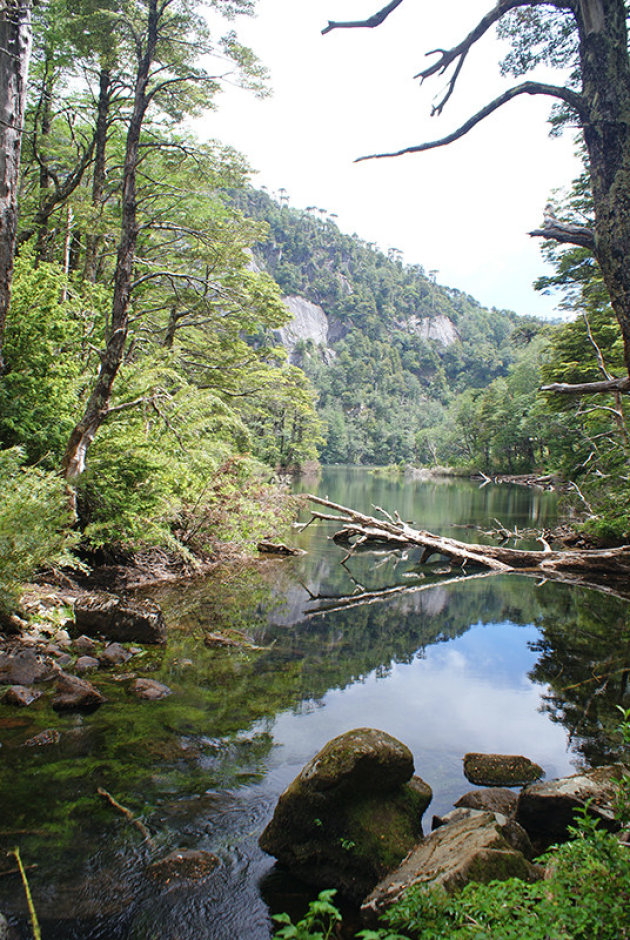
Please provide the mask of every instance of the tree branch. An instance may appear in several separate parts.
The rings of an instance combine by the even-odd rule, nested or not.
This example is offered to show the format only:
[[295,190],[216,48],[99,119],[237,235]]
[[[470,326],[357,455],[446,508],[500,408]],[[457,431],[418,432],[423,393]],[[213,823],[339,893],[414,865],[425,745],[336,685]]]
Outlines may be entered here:
[[345,22],[333,21],[328,20],[328,24],[321,32],[323,36],[334,29],[341,28],[371,28],[378,27],[404,0],[392,0],[385,7],[375,14],[367,19],[362,21],[349,21]]
[[568,383],[553,383],[549,385],[540,387],[540,391],[547,392],[556,392],[566,394],[582,394],[616,392],[630,392],[630,376],[624,376],[624,377],[601,381],[596,382],[572,384]]
[[560,98],[580,114],[583,102],[581,96],[569,89],[561,86],[547,85],[539,82],[527,81],[508,90],[492,101],[466,121],[460,128],[448,135],[437,140],[413,146],[394,152],[372,154],[357,158],[354,162],[360,162],[365,160],[399,156],[412,153],[422,152],[448,145],[464,136],[478,124],[509,101],[523,94],[534,95],[543,95]]
[[543,228],[532,230],[528,234],[533,237],[541,237],[545,239],[555,241],[559,243],[576,245],[595,252],[595,239],[594,232],[590,227],[563,223],[553,219],[545,223]]

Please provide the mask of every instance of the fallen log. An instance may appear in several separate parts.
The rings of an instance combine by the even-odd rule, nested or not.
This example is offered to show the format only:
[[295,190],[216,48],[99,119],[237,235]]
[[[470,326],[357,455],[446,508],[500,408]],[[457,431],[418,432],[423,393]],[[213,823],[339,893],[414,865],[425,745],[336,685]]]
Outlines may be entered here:
[[332,536],[337,541],[346,541],[351,546],[349,554],[362,545],[376,541],[398,547],[417,546],[423,549],[421,564],[425,563],[434,555],[442,555],[464,567],[470,563],[499,572],[536,571],[547,574],[568,572],[589,575],[624,577],[630,576],[630,545],[601,549],[567,549],[559,551],[552,550],[544,539],[540,539],[543,545],[542,550],[528,550],[463,542],[414,528],[396,513],[392,516],[378,507],[384,518],[366,515],[326,499],[309,494],[307,498],[310,502],[333,510],[334,514],[311,510],[314,518],[338,523],[342,527]]

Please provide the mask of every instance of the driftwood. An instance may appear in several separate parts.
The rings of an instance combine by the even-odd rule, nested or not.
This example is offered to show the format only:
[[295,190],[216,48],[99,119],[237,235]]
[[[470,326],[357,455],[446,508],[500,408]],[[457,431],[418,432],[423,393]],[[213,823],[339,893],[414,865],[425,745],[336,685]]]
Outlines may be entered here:
[[627,578],[630,574],[630,545],[603,549],[568,549],[555,552],[542,537],[543,550],[525,550],[500,546],[471,544],[433,534],[427,531],[414,529],[396,513],[392,516],[380,507],[374,507],[384,518],[369,516],[317,496],[308,495],[309,501],[332,510],[335,514],[312,510],[313,518],[337,522],[342,526],[333,537],[336,541],[347,542],[351,547],[347,557],[357,548],[371,542],[379,542],[398,547],[418,546],[422,548],[421,565],[435,555],[443,555],[461,567],[476,565],[498,572],[536,572],[546,575],[567,574],[587,577],[610,576]]
[[143,822],[133,815],[129,809],[117,801],[108,791],[101,787],[97,787],[97,793],[124,816],[134,827],[136,827],[143,836],[146,842],[151,848],[155,848],[155,844],[148,829]]

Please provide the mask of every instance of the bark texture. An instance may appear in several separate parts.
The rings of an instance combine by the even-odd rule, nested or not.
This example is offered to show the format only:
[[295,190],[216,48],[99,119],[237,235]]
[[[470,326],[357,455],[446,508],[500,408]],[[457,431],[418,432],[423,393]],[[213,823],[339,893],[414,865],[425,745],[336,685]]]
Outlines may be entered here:
[[0,4],[0,376],[4,371],[5,366],[2,351],[2,342],[9,303],[17,225],[17,191],[19,175],[20,156],[26,97],[26,86],[31,47],[31,0],[3,0]]

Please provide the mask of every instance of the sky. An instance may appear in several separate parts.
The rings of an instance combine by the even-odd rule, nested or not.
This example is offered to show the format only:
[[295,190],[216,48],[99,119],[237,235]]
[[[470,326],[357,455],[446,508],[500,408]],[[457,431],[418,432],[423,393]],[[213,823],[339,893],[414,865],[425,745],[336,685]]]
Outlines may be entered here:
[[[329,20],[364,19],[384,5],[384,0],[258,0],[256,18],[240,18],[236,24],[239,40],[252,47],[269,71],[273,96],[263,100],[231,86],[218,98],[218,108],[197,123],[198,132],[232,145],[246,155],[255,172],[252,183],[273,193],[286,188],[291,206],[301,209],[314,205],[336,215],[340,229],[386,249],[400,248],[405,262],[436,271],[437,282],[469,293],[485,305],[524,314],[554,315],[559,298],[535,293],[531,283],[546,270],[538,242],[526,233],[540,225],[545,204],[554,189],[568,186],[579,171],[572,134],[551,140],[546,120],[553,99],[525,96],[509,103],[456,143],[434,151],[392,159],[353,163],[361,155],[396,149],[445,136],[517,80],[501,78],[498,65],[506,49],[492,31],[469,53],[454,93],[440,117],[430,117],[432,100],[446,85],[443,77],[432,78],[421,86],[412,77],[425,66],[427,50],[454,46],[492,5],[491,0],[450,0],[439,4],[407,0],[378,29],[340,30],[320,35]],[[559,83],[557,73],[536,76]]]

